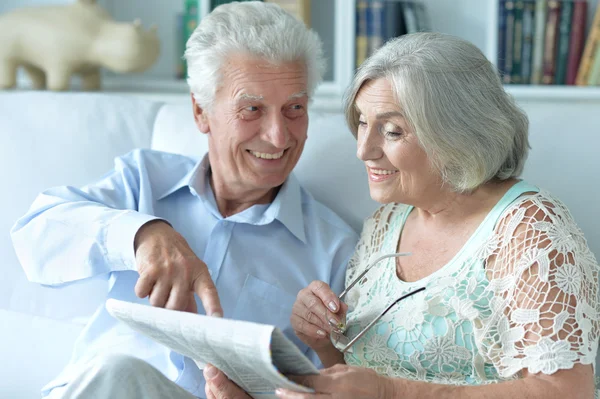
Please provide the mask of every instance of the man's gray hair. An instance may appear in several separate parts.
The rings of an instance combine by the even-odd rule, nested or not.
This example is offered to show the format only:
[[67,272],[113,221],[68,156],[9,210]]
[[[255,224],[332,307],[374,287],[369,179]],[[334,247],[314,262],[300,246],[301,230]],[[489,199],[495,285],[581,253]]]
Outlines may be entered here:
[[466,41],[456,37],[438,33],[427,32],[405,35],[392,40],[386,44],[361,65],[345,95],[344,102],[347,123],[356,137],[359,116],[355,106],[355,99],[362,86],[368,81],[384,78],[388,79],[409,126],[413,129],[421,145],[445,182],[458,192],[468,192],[493,179],[503,180],[521,175],[528,153],[528,117],[516,104],[513,98],[505,92],[496,69],[477,47]]
[[325,61],[323,55],[322,43],[317,34],[310,30],[299,20],[275,4],[254,1],[241,3],[235,2],[221,5],[204,17],[187,42],[185,56],[187,63],[188,76],[187,81],[191,92],[200,106],[209,109],[214,101],[215,94],[222,81],[222,71],[224,63],[229,56],[242,54],[264,59],[270,63],[277,64],[289,62],[303,62],[306,67],[308,83],[307,92],[310,99],[325,73]]

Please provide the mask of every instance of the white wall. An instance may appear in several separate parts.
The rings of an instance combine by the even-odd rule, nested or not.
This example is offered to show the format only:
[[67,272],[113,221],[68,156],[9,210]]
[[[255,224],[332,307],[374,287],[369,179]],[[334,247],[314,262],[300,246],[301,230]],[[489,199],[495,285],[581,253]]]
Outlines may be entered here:
[[589,245],[599,260],[600,258],[600,155],[600,99],[596,100],[564,101],[523,100],[518,101],[528,114],[530,119],[530,134],[531,150],[524,174],[524,178],[533,183],[549,190],[561,199],[570,209],[575,219],[586,235]]

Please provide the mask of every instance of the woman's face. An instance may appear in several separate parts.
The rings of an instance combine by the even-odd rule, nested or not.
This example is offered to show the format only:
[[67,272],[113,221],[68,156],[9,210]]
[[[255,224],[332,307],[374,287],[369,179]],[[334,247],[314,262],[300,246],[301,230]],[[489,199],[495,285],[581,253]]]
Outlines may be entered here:
[[368,176],[371,198],[380,203],[398,202],[412,205],[421,203],[441,187],[441,178],[431,164],[425,152],[421,147],[416,136],[403,116],[403,111],[394,97],[391,84],[386,78],[369,81],[363,85],[356,97],[355,105],[359,114],[359,123],[357,139],[357,155],[365,164]]

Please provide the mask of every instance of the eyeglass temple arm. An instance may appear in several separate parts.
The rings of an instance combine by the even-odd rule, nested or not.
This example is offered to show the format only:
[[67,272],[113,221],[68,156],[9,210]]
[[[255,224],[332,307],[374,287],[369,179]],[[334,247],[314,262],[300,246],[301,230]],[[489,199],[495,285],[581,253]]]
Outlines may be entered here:
[[380,319],[396,304],[404,299],[424,290],[425,290],[425,287],[421,287],[402,296],[388,306],[355,337],[349,342],[341,352],[344,353],[359,339]]
[[356,278],[354,280],[349,286],[345,288],[343,292],[338,296],[341,301],[348,292],[351,288],[353,288],[372,267],[379,262],[384,259],[394,257],[409,256],[412,254],[409,252],[404,252],[402,253],[388,254],[380,257],[374,261],[370,263],[360,275]]

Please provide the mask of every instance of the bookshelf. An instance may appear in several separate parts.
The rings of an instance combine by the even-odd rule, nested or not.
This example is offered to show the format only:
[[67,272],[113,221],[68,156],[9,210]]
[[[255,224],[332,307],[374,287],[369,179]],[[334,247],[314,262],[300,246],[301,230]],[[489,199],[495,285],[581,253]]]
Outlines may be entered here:
[[[106,8],[114,18],[120,21],[132,21],[139,17],[146,28],[156,23],[161,41],[161,56],[154,66],[142,74],[120,75],[105,73],[103,87],[104,91],[143,95],[167,101],[188,100],[188,90],[186,82],[175,78],[176,50],[176,15],[184,10],[184,0],[98,0],[99,4]],[[311,0],[311,26],[322,38],[328,63],[328,70],[324,82],[317,91],[312,107],[327,111],[338,111],[341,107],[341,98],[354,73],[355,43],[355,0]],[[496,62],[498,26],[498,0],[420,0],[426,5],[433,30],[455,35],[470,41],[479,47],[491,61]],[[507,90],[518,99],[536,99],[542,101],[600,100],[600,87],[546,86],[506,85]],[[0,11],[24,5],[56,3],[66,3],[74,0],[3,0]],[[588,0],[588,29],[600,0]],[[209,0],[198,0],[201,17],[209,11]]]

